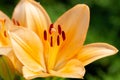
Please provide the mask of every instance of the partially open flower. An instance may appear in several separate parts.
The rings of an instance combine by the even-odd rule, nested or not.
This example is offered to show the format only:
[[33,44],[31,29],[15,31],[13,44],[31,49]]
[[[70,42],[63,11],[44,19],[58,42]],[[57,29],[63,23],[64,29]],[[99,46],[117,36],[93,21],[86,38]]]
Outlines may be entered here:
[[[10,65],[13,65],[16,70],[20,72],[23,71],[21,69],[22,65],[18,60],[14,54],[13,50],[11,46],[11,42],[9,37],[8,32],[14,28],[15,28],[15,27],[12,22],[9,18],[10,17],[7,17],[1,10],[0,13],[0,56],[3,55],[4,57],[9,59],[9,61],[10,59],[12,64]],[[2,69],[2,66],[0,66],[0,69]],[[5,64],[7,64],[6,62]],[[9,65],[8,67],[10,67]]]
[[0,10],[0,47],[3,46],[9,46],[10,45],[10,41],[7,33],[9,31],[7,30],[8,28],[11,29],[12,23],[8,17],[2,12]]
[[12,44],[15,54],[20,61],[23,65],[23,74],[26,79],[32,79],[38,77],[42,77],[55,76],[71,78],[83,78],[84,74],[85,74],[85,70],[84,66],[85,66],[94,61],[103,57],[109,56],[114,54],[118,52],[118,50],[114,47],[113,46],[106,43],[95,43],[84,45],[86,46],[83,45],[85,40],[89,24],[90,15],[89,8],[87,5],[83,4],[79,4],[74,7],[66,12],[53,24],[51,22],[47,14],[40,4],[39,4],[33,0],[21,0],[20,2],[15,9],[13,16],[13,19],[17,20],[20,24],[20,25],[28,27],[30,29],[23,28],[19,28],[14,30],[10,32],[10,36]]

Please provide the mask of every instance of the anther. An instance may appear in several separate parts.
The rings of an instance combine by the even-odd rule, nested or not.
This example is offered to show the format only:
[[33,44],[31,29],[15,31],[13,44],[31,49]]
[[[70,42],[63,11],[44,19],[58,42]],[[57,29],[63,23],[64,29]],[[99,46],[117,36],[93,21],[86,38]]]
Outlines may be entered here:
[[53,47],[53,37],[51,36],[50,42],[50,46]]
[[7,34],[5,30],[4,32],[4,36],[7,37]]
[[52,32],[53,24],[51,24],[49,29],[49,33],[52,34]]
[[12,20],[14,25],[20,26],[20,23],[13,18]]
[[20,24],[17,20],[16,22],[17,26],[20,26]]
[[4,24],[6,21],[6,19],[4,19]]
[[12,19],[14,25],[15,23],[16,25],[16,23],[15,19]]
[[66,38],[66,36],[64,31],[62,31],[62,36],[63,42]]
[[57,39],[57,44],[59,47],[60,43],[60,38],[58,34]]
[[59,24],[58,26],[58,33],[61,34],[62,32],[61,26]]
[[44,30],[44,40],[47,40],[47,32],[48,31]]

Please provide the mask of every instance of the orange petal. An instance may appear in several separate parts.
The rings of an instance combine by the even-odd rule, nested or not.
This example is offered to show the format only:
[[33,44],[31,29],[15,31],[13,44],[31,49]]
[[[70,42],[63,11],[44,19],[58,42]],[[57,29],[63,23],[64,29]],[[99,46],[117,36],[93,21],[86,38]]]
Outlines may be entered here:
[[119,51],[113,46],[106,43],[93,43],[91,44],[85,45],[81,50],[77,56],[78,59],[85,65],[87,65],[92,62],[98,59],[108,56],[113,55]]
[[15,69],[20,73],[22,73],[22,65],[19,61],[14,54],[13,50],[11,49],[13,48],[7,47],[1,47],[0,50],[0,55],[3,55],[9,58],[11,61]]
[[4,13],[1,11],[0,12],[0,19],[5,20],[5,28],[10,29],[12,29],[14,27],[12,22],[8,16]]
[[36,72],[39,71],[45,71],[45,67],[43,53],[43,46],[41,41],[37,35],[33,32],[29,30],[24,28],[19,28],[21,29],[17,29],[11,32],[10,33],[11,40],[12,44],[15,54],[22,64],[31,70]]
[[34,72],[25,67],[23,67],[23,76],[28,80],[28,79],[32,79],[40,77],[49,77],[51,75],[43,72]]
[[0,55],[4,55],[9,57],[10,53],[12,52],[12,48],[8,47],[0,47]]
[[58,64],[60,60],[61,62],[61,59],[68,59],[74,56],[76,53],[82,46],[86,37],[86,34],[88,29],[90,16],[89,7],[87,5],[83,4],[79,4],[77,5],[71,9],[69,10],[58,19],[55,23],[55,27],[59,27],[57,26],[60,25],[62,30],[65,32],[65,37],[66,37],[64,41],[62,41],[62,38],[60,42],[62,42],[61,45],[61,47],[59,51],[60,51],[58,55]]
[[8,37],[7,31],[13,27],[14,27],[12,24],[12,23],[8,17],[7,18],[7,14],[6,16],[1,10],[0,13],[0,46],[3,46],[1,47],[10,45],[10,41]]
[[42,38],[43,38],[43,35],[42,35],[45,29],[46,30],[47,30],[47,26],[48,28],[51,23],[50,19],[47,13],[41,5],[33,0],[20,0],[19,4],[17,5],[14,11],[13,16],[12,18],[18,22],[19,22],[20,25],[25,27],[29,27],[28,28],[33,30],[35,32]]
[[80,61],[76,59],[73,59],[71,60],[64,65],[60,70],[51,70],[50,74],[51,73],[53,76],[63,77],[68,78],[83,78],[83,77],[85,73],[85,69],[81,62]]

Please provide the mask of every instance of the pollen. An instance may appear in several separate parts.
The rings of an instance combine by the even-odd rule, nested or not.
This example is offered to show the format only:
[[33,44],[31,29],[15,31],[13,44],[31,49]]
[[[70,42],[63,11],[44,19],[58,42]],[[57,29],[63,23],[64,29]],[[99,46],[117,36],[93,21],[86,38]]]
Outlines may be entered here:
[[63,42],[66,38],[66,36],[64,31],[62,31],[62,36]]
[[[43,35],[45,41],[48,41],[51,47],[56,46],[54,45],[60,46],[60,45],[64,40],[65,42],[66,36],[64,29],[63,31],[61,25],[59,25],[55,28],[53,24],[52,23],[49,27],[48,31],[46,30],[44,30]],[[57,29],[56,30],[56,28],[57,28]],[[55,39],[56,39],[56,40],[55,41]]]
[[20,26],[20,25],[19,21],[18,21],[13,18],[12,21],[14,25]]
[[60,43],[60,38],[58,34],[57,39],[57,44],[59,47]]
[[4,31],[4,36],[7,37],[7,33],[8,32]]
[[50,46],[53,47],[53,37],[51,35],[50,42]]
[[47,40],[47,32],[48,31],[44,30],[44,40]]
[[58,25],[58,33],[61,35],[62,32],[61,27],[62,26]]

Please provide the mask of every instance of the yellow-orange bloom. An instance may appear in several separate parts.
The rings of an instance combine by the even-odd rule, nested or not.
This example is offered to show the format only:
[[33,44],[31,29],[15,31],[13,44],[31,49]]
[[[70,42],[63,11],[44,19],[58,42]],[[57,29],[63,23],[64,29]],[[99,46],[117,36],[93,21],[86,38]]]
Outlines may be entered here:
[[[10,58],[6,60],[11,60],[12,62],[11,66],[13,64],[15,69],[19,71],[20,73],[21,71],[21,67],[22,65],[18,60],[14,54],[14,53],[11,47],[11,42],[9,38],[8,31],[13,29],[14,27],[15,29],[15,26],[9,18],[10,17],[7,17],[1,10],[0,13],[0,55],[3,55],[3,57],[8,58],[6,57]],[[2,69],[2,64],[0,68]],[[6,62],[5,64],[7,64]]]
[[85,73],[85,66],[94,61],[103,57],[109,56],[114,54],[118,52],[118,50],[114,47],[113,46],[106,43],[95,43],[84,45],[83,45],[85,40],[89,24],[90,15],[89,8],[87,5],[83,4],[79,4],[74,7],[66,12],[53,24],[51,22],[43,7],[33,0],[21,0],[20,2],[15,9],[13,16],[13,19],[17,20],[20,24],[21,26],[25,26],[29,28],[29,29],[24,28],[20,28],[13,30],[9,33],[12,44],[15,54],[20,62],[23,64],[23,69],[22,67],[24,77],[27,79],[32,79],[38,77],[57,76],[61,77],[74,78],[83,78],[83,77]]
[[[0,11],[0,47],[3,46],[9,46],[10,45],[10,41],[8,36],[7,33],[8,29],[7,31],[8,27],[10,29],[12,25],[11,21],[10,20],[4,13]],[[11,25],[11,26],[10,27],[10,25]]]

